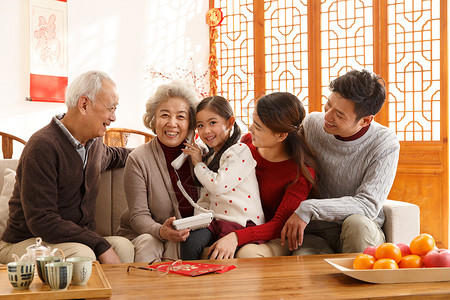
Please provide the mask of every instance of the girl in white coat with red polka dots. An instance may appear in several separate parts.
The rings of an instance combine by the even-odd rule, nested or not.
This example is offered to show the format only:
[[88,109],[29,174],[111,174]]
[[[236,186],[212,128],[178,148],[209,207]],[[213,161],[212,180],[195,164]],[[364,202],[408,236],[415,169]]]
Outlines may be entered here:
[[235,120],[232,109],[228,101],[219,95],[203,99],[197,107],[196,124],[198,134],[203,142],[208,146],[209,152],[203,156],[201,150],[195,143],[187,144],[183,152],[191,156],[197,180],[202,184],[201,195],[195,206],[197,212],[213,211],[214,219],[209,227],[192,231],[186,241],[180,244],[181,258],[185,260],[201,259],[204,247],[212,245],[215,241],[233,231],[250,226],[260,225],[265,222],[259,194],[259,189],[255,171],[256,163],[249,148],[246,144],[239,142],[241,131]]

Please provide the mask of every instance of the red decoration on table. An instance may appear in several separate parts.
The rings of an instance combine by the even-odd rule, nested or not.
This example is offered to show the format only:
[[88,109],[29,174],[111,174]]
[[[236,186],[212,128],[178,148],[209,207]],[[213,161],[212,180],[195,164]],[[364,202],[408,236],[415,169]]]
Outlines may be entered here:
[[211,273],[224,273],[231,270],[237,268],[233,265],[222,265],[210,264],[187,262],[181,262],[181,264],[174,267],[172,267],[173,262],[161,263],[163,264],[151,265],[146,268],[154,270],[158,268],[165,268],[163,266],[167,266],[170,273],[178,274],[186,276],[193,276],[191,277],[203,275]]

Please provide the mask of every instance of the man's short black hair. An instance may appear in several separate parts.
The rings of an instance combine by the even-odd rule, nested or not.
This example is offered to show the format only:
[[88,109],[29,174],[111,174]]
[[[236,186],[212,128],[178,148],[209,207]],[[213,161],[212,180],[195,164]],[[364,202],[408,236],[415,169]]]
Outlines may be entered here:
[[386,93],[383,79],[379,76],[364,69],[362,70],[352,70],[332,81],[329,86],[330,91],[338,93],[344,98],[349,100],[355,103],[355,107],[354,110],[356,115],[356,119],[358,120],[365,116],[374,115],[380,111],[385,101]]

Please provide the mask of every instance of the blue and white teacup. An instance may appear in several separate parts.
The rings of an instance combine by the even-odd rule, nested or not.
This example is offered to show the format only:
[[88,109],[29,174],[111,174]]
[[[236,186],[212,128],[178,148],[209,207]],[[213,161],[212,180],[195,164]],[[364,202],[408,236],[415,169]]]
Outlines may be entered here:
[[55,262],[59,262],[63,261],[63,258],[58,256],[42,256],[36,258],[36,263],[37,273],[39,277],[43,283],[47,283],[47,276],[45,266],[49,263]]
[[66,290],[69,285],[72,279],[73,265],[69,262],[52,262],[45,265],[46,270],[47,282],[52,290]]
[[26,261],[12,262],[7,264],[7,268],[8,278],[12,286],[16,289],[28,289],[31,284],[33,280],[34,276],[35,265],[34,262]]

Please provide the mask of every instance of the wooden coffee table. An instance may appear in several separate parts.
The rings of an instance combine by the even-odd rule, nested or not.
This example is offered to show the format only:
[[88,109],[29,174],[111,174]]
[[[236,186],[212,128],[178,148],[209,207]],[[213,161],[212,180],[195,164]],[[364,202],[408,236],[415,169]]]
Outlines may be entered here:
[[[335,255],[326,255],[241,259],[209,261],[202,261],[207,263],[232,264],[237,268],[226,273],[220,274],[210,274],[197,277],[190,277],[174,274],[159,276],[154,272],[133,269],[127,274],[127,264],[113,265],[101,265],[112,288],[112,299],[177,299],[288,299],[292,298],[303,299],[366,299],[382,297],[404,299],[418,298],[427,299],[450,299],[450,282],[379,284],[366,283],[346,276],[323,260],[327,258],[342,258],[355,257],[357,254],[339,254]],[[133,264],[141,267],[147,264]]]

